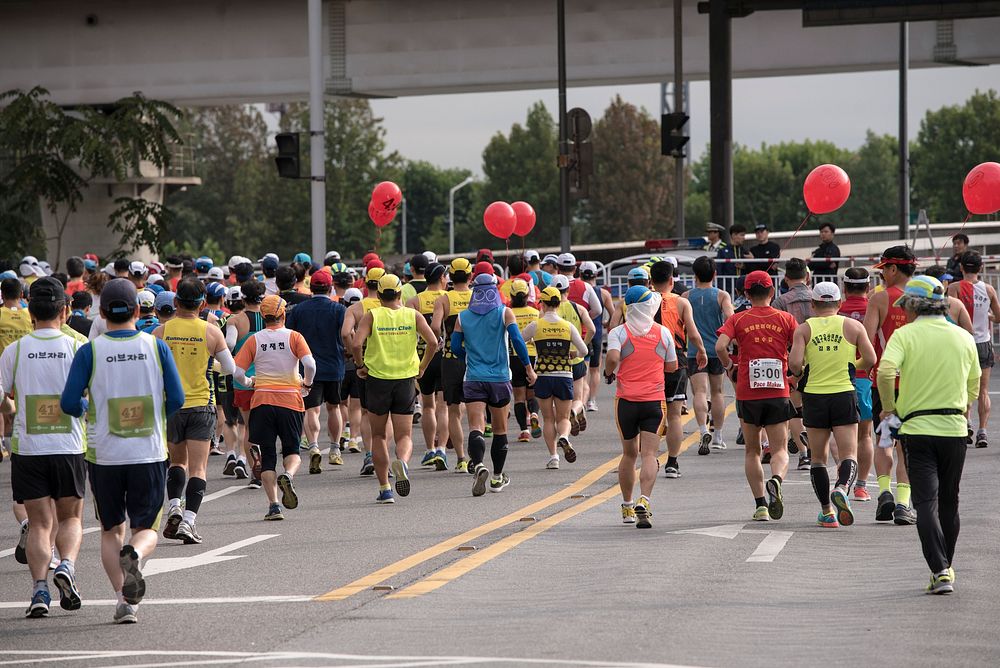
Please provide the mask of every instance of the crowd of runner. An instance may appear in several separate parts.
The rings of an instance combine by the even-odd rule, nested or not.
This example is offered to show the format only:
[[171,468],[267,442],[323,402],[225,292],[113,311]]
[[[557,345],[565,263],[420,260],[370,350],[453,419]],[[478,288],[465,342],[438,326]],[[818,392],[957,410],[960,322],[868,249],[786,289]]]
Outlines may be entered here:
[[[986,448],[993,324],[1000,316],[996,291],[980,279],[982,259],[970,250],[957,257],[958,281],[942,266],[920,269],[909,247],[892,246],[871,271],[857,266],[815,282],[806,260],[788,259],[780,288],[775,274],[756,270],[740,276],[732,295],[715,286],[717,262],[707,253],[693,262],[693,287],[682,286],[671,258],[654,258],[630,271],[619,299],[598,284],[597,266],[566,253],[542,257],[534,250],[510,257],[504,269],[487,250],[445,263],[428,251],[393,269],[373,252],[354,270],[332,251],[320,263],[301,252],[287,265],[270,252],[256,264],[240,255],[217,267],[211,258],[168,257],[165,264],[118,260],[101,267],[95,255],[67,259],[64,275],[30,256],[0,278],[1,458],[10,455],[14,517],[21,528],[15,558],[31,570],[32,591],[27,617],[49,615],[49,574],[65,611],[81,608],[74,567],[80,547],[86,481],[101,525],[101,561],[118,599],[114,621],[133,623],[146,589],[141,567],[160,539],[200,544],[199,514],[216,454],[219,473],[265,491],[267,520],[281,520],[300,504],[294,483],[304,454],[310,475],[323,473],[323,413],[329,442],[326,466],[343,467],[346,453],[362,453],[360,474],[377,480],[376,503],[391,505],[412,492],[411,465],[470,475],[472,497],[501,492],[513,481],[505,469],[511,408],[518,442],[544,441],[539,467],[557,469],[578,459],[574,439],[588,428],[602,382],[614,386],[614,417],[621,440],[621,521],[644,529],[652,526],[651,498],[658,473],[678,479],[688,399],[698,429],[698,455],[724,449],[727,383],[733,390],[754,521],[780,520],[784,512],[783,486],[793,454],[810,474],[823,528],[851,526],[856,504],[869,502],[872,468],[877,486],[874,520],[917,527],[931,575],[929,593],[954,591],[953,557],[958,534],[958,486],[967,445]],[[419,459],[412,456],[415,423],[424,442]],[[657,456],[663,438],[668,452],[662,470]]]

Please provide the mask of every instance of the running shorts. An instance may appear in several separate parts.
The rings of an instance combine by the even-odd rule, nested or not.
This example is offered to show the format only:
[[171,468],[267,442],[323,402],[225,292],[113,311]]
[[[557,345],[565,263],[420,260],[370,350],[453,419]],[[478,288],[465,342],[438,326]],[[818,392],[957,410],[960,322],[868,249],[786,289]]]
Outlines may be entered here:
[[687,386],[687,370],[681,366],[675,371],[664,374],[665,388],[665,398],[668,403],[679,401],[684,402],[687,398],[686,392]]
[[306,409],[316,408],[320,406],[324,403],[331,405],[339,405],[341,401],[341,381],[324,381],[314,380],[310,392],[304,399],[304,405]]
[[394,414],[399,415],[412,415],[414,411],[415,387],[414,378],[401,379],[395,380],[381,379],[370,376],[366,379],[365,385],[367,397],[367,410],[376,415]]
[[725,371],[720,360],[716,357],[708,357],[708,362],[706,367],[699,369],[696,358],[692,357],[687,358],[687,373],[689,377],[701,373],[707,373],[714,376],[724,374]]
[[586,377],[588,372],[587,360],[585,360],[576,364],[572,368],[573,380],[575,381],[580,380]]
[[991,368],[994,366],[994,355],[993,346],[990,341],[979,343],[977,343],[976,346],[979,358],[979,362],[982,369]]
[[872,393],[872,381],[868,378],[853,378],[856,394],[860,421],[873,421]]
[[442,359],[442,355],[437,353],[427,367],[424,372],[417,381],[420,394],[425,395],[430,395],[442,391],[442,369],[441,365]]
[[235,391],[231,391],[223,393],[219,393],[217,397],[219,404],[223,410],[225,422],[228,426],[232,427],[239,424],[243,424],[243,419],[241,413],[234,405]]
[[90,469],[91,489],[99,519],[104,530],[109,530],[129,520],[131,529],[150,529],[158,531],[164,499],[168,461],[115,465],[91,464]]
[[455,405],[465,403],[463,392],[466,366],[463,360],[455,358],[442,358],[441,370],[442,388],[446,405]]
[[248,412],[251,408],[253,390],[248,390],[234,389],[234,394],[233,405],[239,410]]
[[537,399],[547,399],[552,398],[565,401],[572,401],[574,397],[573,390],[573,381],[570,377],[540,375],[537,379],[534,388],[534,393]]
[[616,423],[622,440],[632,440],[642,432],[653,433],[659,435],[663,434],[664,417],[666,413],[666,401],[644,401],[638,402],[616,397],[615,402],[615,413]]
[[341,402],[345,402],[351,399],[360,399],[358,379],[356,373],[356,369],[345,370],[345,375],[340,387],[340,394]]
[[510,403],[512,396],[512,387],[511,382],[464,381],[463,392],[466,403],[477,402],[483,402],[493,408],[501,408],[506,406]]
[[769,398],[768,399],[746,400],[737,400],[737,411],[740,418],[744,423],[763,427],[783,423],[795,417],[796,412],[788,398]]
[[177,444],[188,440],[199,441],[210,441],[216,433],[217,411],[214,405],[188,408],[183,408],[167,418],[167,437],[168,443]]
[[821,394],[803,393],[802,415],[803,425],[808,428],[821,429],[830,429],[834,427],[855,424],[859,423],[859,414],[856,390],[828,394]]
[[11,484],[13,500],[19,503],[49,497],[56,499],[70,497],[83,498],[85,494],[85,482],[86,472],[83,454],[24,455],[11,453]]
[[[872,410],[873,420],[878,420],[882,412],[882,403],[880,398],[878,389],[876,384],[872,384]],[[897,387],[895,390],[895,397],[898,399],[899,392]]]
[[261,454],[262,470],[275,471],[277,462],[276,443],[280,439],[282,458],[298,454],[303,427],[303,419],[304,413],[284,407],[264,404],[253,408],[250,412],[248,424],[249,434],[249,441],[259,446]]
[[[513,387],[532,387],[528,382],[526,374],[526,368],[518,357],[510,357],[510,366],[512,378],[511,383]],[[533,366],[535,362],[535,358],[534,357],[528,359]]]
[[[594,341],[592,341],[588,346],[588,350],[589,368],[600,368],[601,364],[602,350],[595,347]],[[599,340],[596,345],[602,345]]]

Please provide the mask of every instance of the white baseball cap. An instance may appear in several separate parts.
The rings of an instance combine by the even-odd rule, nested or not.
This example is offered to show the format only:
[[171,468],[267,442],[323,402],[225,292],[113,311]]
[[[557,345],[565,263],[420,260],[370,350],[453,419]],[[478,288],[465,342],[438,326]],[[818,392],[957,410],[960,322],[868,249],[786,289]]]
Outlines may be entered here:
[[151,309],[154,307],[156,295],[152,291],[143,289],[145,290],[138,291],[137,298],[138,305],[143,308]]
[[596,275],[597,271],[597,267],[595,262],[589,261],[583,261],[580,266],[580,270],[581,274],[586,274]]
[[814,301],[821,302],[839,302],[841,299],[841,293],[840,289],[836,283],[826,281],[822,281],[815,284],[811,292],[811,296]]
[[524,254],[524,258],[529,262],[538,261],[541,259],[539,253],[535,250],[527,250]]
[[244,298],[241,287],[237,285],[229,288],[225,298],[227,302],[231,302],[242,301]]
[[429,263],[434,263],[438,261],[437,255],[432,251],[427,250],[422,253],[427,259]]
[[560,268],[575,268],[577,263],[575,256],[571,253],[561,253],[557,258],[556,263]]
[[553,277],[550,285],[557,288],[561,293],[569,289],[569,279],[564,275],[557,275]]
[[148,270],[146,266],[143,262],[139,261],[132,261],[129,266],[129,275],[137,277],[144,276],[148,274]]
[[164,280],[163,276],[160,274],[151,274],[147,280],[147,284],[163,284]]
[[328,260],[333,259],[340,262],[341,256],[339,252],[335,251],[328,251],[323,259]]
[[223,270],[219,267],[213,267],[207,271],[206,278],[208,280],[223,281],[225,277]]

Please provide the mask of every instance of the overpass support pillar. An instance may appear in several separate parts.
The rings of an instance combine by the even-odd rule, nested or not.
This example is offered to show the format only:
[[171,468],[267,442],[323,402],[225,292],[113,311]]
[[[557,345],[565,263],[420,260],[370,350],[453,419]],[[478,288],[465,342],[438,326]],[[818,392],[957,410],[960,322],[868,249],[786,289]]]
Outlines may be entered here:
[[731,47],[731,23],[726,0],[711,0],[709,9],[710,95],[710,173],[711,220],[728,228],[733,222],[732,124],[732,70]]

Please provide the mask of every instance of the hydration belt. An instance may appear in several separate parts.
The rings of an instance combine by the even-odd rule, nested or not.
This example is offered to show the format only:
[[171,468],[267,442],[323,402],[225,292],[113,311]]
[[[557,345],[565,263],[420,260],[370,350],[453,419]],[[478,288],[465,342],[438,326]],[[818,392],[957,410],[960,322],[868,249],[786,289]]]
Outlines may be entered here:
[[918,417],[932,415],[965,415],[965,410],[954,408],[944,408],[942,409],[927,409],[911,412],[901,419],[901,422],[904,423],[909,420]]

